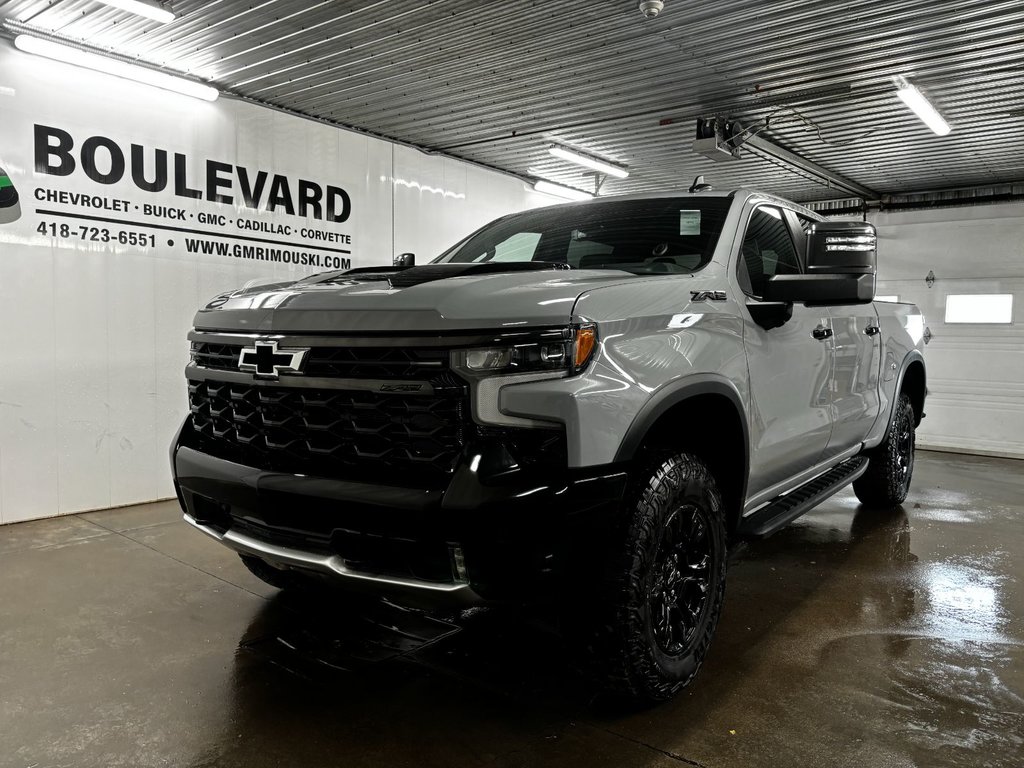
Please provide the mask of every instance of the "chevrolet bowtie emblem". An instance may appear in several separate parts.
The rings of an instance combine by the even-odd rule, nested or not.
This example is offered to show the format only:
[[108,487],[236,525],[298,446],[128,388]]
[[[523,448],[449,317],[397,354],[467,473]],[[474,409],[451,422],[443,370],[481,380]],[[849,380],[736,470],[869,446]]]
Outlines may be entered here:
[[239,359],[238,367],[240,371],[251,372],[261,376],[277,378],[281,373],[298,373],[309,349],[279,349],[276,341],[256,341],[252,347],[247,347],[242,349]]

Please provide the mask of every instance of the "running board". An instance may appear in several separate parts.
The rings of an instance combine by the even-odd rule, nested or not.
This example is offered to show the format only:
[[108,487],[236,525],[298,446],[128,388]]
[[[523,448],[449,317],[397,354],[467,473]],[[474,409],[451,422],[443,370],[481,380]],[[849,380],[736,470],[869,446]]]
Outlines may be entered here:
[[867,469],[868,459],[861,455],[842,462],[823,474],[803,485],[777,498],[753,514],[741,521],[739,533],[742,537],[759,538],[771,535],[860,477]]

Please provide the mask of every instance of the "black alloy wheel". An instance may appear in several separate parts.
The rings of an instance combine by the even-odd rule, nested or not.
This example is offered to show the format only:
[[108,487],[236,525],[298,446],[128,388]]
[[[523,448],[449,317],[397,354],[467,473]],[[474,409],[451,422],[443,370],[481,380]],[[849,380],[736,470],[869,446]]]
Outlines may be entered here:
[[895,454],[896,468],[902,494],[905,496],[909,489],[914,463],[914,448],[915,438],[912,419],[906,418],[900,420]]
[[907,497],[912,479],[914,464],[916,436],[916,414],[909,398],[904,392],[898,396],[892,422],[882,443],[868,453],[869,461],[866,472],[853,483],[854,492],[862,503],[870,507],[889,508],[903,503]]
[[657,647],[668,656],[684,655],[692,646],[698,631],[706,618],[710,604],[711,575],[715,570],[715,553],[708,525],[699,507],[685,504],[673,512],[666,523],[659,548],[654,560],[648,592],[648,607],[652,629]]

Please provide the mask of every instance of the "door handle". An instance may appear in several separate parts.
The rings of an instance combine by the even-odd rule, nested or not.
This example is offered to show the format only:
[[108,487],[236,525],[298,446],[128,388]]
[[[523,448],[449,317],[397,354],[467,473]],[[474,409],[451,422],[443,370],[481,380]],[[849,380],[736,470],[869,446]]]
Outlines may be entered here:
[[880,327],[873,325],[869,325],[864,329],[864,333],[870,336],[874,336],[880,333]]
[[812,336],[817,340],[824,340],[829,338],[833,336],[833,330],[830,328],[819,327],[812,331]]

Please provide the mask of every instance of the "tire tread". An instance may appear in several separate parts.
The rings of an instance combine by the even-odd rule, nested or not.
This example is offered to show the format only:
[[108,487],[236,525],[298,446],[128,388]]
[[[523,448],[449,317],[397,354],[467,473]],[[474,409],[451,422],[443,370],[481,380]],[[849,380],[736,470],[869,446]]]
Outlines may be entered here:
[[[602,675],[606,690],[635,701],[652,703],[667,700],[690,683],[700,670],[716,626],[724,596],[725,578],[725,529],[723,505],[713,477],[704,463],[697,457],[687,454],[649,456],[637,474],[638,479],[625,506],[624,525],[617,536],[619,549],[608,570],[609,620],[606,626]],[[644,544],[661,532],[656,529],[664,514],[680,495],[692,499],[700,497],[710,508],[712,522],[718,529],[714,535],[723,548],[706,629],[693,652],[694,666],[683,679],[667,680],[652,658],[650,644],[643,631],[642,603],[638,599],[644,592],[643,580],[647,565]]]

